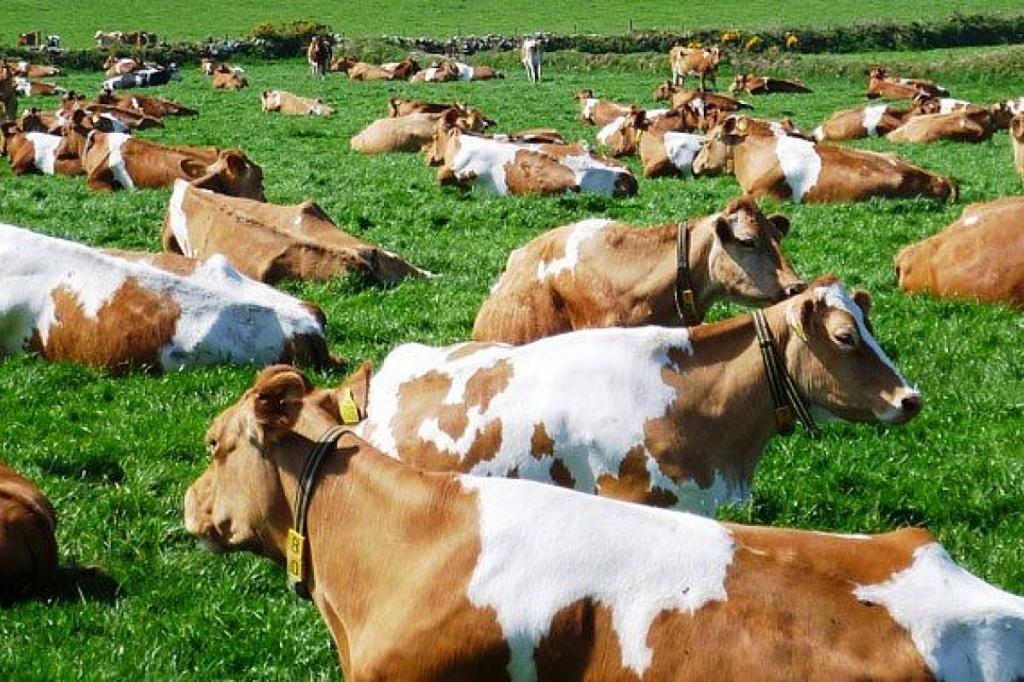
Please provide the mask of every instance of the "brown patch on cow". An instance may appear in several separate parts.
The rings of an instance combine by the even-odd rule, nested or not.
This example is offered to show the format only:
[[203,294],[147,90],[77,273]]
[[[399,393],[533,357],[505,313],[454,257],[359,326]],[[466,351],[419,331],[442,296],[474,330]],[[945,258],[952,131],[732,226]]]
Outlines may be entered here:
[[20,596],[27,590],[48,586],[56,576],[58,561],[57,547],[55,538],[56,516],[50,502],[36,486],[0,462],[0,601]]
[[[547,633],[539,642],[533,654],[539,680],[614,680],[623,682],[641,679],[635,673],[623,666],[620,642],[613,625],[611,608],[589,597],[574,602],[562,608],[554,615]],[[661,679],[677,679],[671,675]]]
[[86,315],[76,293],[62,284],[52,291],[55,321],[51,326],[45,346],[36,349],[50,360],[69,360],[117,371],[140,367],[160,371],[160,351],[172,338],[182,310],[168,293],[156,293],[146,289],[133,277],[128,277],[111,298],[97,312],[95,318]]
[[445,357],[446,362],[451,362],[468,357],[479,351],[493,347],[494,344],[474,342],[468,342],[461,345]]
[[648,456],[643,445],[637,445],[630,449],[620,464],[617,476],[602,474],[596,482],[600,495],[621,500],[662,507],[672,507],[677,501],[676,495],[660,488],[651,488],[651,479],[646,467]]
[[531,448],[530,452],[531,456],[538,460],[546,456],[553,455],[555,443],[549,436],[543,423],[538,422],[534,427],[534,431],[531,437]]
[[552,463],[550,470],[550,475],[552,479],[557,485],[571,489],[575,488],[576,483],[570,472],[562,460],[556,458]]
[[526,150],[519,150],[513,160],[505,164],[506,184],[510,193],[515,195],[532,194],[542,195],[561,194],[567,191],[579,191],[574,174],[571,169],[563,165],[550,155]]

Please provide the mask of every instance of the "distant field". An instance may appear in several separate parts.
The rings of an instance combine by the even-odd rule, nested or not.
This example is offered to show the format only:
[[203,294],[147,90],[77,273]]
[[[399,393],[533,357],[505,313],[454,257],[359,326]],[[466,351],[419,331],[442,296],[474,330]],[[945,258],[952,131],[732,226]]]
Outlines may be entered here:
[[1023,10],[1019,0],[862,0],[810,0],[781,4],[759,0],[693,0],[689,2],[667,2],[663,0],[631,0],[624,2],[565,0],[541,8],[527,0],[481,3],[468,0],[420,0],[416,2],[370,1],[353,3],[318,0],[294,0],[270,3],[260,0],[216,1],[168,0],[145,3],[129,0],[75,3],[57,11],[52,3],[38,0],[3,0],[0,4],[0,43],[13,43],[16,33],[34,30],[61,34],[67,47],[89,46],[95,30],[149,30],[171,41],[218,36],[241,36],[261,21],[316,19],[331,25],[337,32],[362,36],[386,34],[435,37],[458,34],[515,33],[538,31],[616,34],[626,32],[632,20],[633,28],[685,30],[699,28],[823,27],[889,19],[905,21],[940,19],[952,12],[1017,13]]

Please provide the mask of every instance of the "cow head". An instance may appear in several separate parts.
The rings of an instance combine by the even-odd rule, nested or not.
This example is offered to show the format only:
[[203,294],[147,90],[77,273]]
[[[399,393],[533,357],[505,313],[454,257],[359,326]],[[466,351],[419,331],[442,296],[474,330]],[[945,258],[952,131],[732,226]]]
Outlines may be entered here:
[[997,102],[989,107],[988,111],[990,115],[993,127],[998,130],[1003,130],[1008,128],[1012,119],[1014,114],[1007,102]]
[[263,91],[261,94],[261,112],[270,112],[279,111],[281,107],[281,96],[279,91]]
[[657,101],[666,100],[672,97],[680,88],[674,85],[670,80],[666,80],[655,88],[652,94],[652,100]]
[[729,298],[749,305],[761,305],[778,302],[804,291],[806,285],[796,273],[781,249],[781,240],[789,233],[790,221],[782,215],[765,216],[753,200],[744,196],[731,201],[710,225],[713,240],[708,258],[709,278],[715,288]]
[[23,132],[19,127],[18,123],[11,121],[0,122],[0,156],[6,157],[8,153],[9,140],[14,136]]
[[1010,123],[1010,133],[1013,140],[1019,144],[1024,144],[1024,113],[1018,114],[1013,117]]
[[357,64],[357,60],[350,56],[346,56],[336,60],[330,65],[330,70],[347,74],[350,68]]
[[609,154],[613,157],[617,157],[629,155],[636,153],[641,131],[647,128],[649,124],[645,110],[634,106],[623,117],[623,121],[612,133],[601,140],[608,149]]
[[732,93],[743,91],[747,90],[747,80],[752,77],[748,74],[737,74],[734,78],[728,89]]
[[832,416],[851,421],[881,421],[904,424],[918,414],[923,404],[920,392],[906,381],[876,341],[868,318],[871,306],[871,297],[863,290],[849,291],[836,277],[825,277],[812,282],[805,292],[782,304],[790,334],[784,350],[787,365],[802,394],[812,406]]
[[879,67],[874,67],[869,70],[868,73],[869,78],[873,80],[884,80],[887,76],[887,70],[883,68]]
[[463,115],[459,109],[455,108],[449,110],[435,122],[433,140],[423,147],[427,164],[431,166],[442,166],[446,160],[454,158],[458,151],[461,138],[461,132],[466,128],[458,123]]
[[791,120],[787,119],[778,122],[766,121],[739,115],[728,115],[710,130],[702,147],[693,164],[693,170],[696,175],[716,176],[724,171],[731,172],[731,168],[734,148],[750,137],[758,137],[773,136],[778,134],[793,135],[799,134]]
[[184,159],[181,165],[184,176],[191,179],[194,186],[227,195],[265,201],[262,169],[247,158],[245,154],[238,150],[221,150],[217,161],[208,167],[191,159]]

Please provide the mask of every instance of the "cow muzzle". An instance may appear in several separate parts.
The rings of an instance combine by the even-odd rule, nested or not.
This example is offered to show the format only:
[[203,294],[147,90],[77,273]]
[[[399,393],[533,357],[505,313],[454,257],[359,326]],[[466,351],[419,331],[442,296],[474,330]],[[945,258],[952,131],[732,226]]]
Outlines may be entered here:
[[881,421],[894,424],[903,424],[908,422],[920,413],[923,407],[923,397],[917,389],[907,388],[899,391],[885,409],[880,413],[876,415]]

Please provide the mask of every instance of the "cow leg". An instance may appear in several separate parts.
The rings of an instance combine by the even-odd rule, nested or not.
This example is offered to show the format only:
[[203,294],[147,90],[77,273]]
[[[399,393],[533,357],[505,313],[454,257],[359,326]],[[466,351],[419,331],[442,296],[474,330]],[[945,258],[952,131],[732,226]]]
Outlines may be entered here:
[[107,168],[98,168],[87,175],[87,185],[90,190],[105,193],[113,192],[116,188],[116,182],[112,172]]

